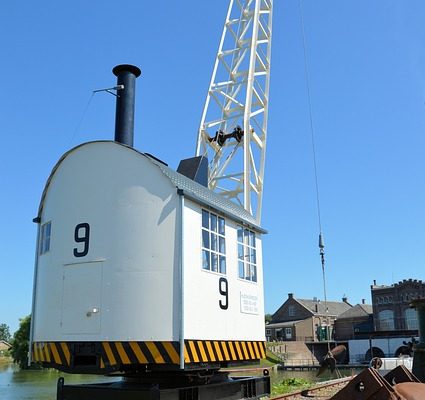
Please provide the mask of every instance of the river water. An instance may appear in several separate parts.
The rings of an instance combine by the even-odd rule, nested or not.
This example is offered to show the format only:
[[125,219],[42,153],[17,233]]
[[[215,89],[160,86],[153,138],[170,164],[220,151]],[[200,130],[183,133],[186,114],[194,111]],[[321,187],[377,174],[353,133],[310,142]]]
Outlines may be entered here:
[[[66,374],[53,370],[21,370],[15,365],[11,363],[0,363],[0,400],[56,400],[56,384],[59,377],[64,377],[67,384],[91,383],[113,381],[119,379],[99,376]],[[272,383],[278,382],[282,379],[292,377],[301,378],[312,381],[318,380],[322,381],[331,379],[336,377],[329,374],[325,374],[318,379],[315,377],[316,371],[273,371],[271,374]],[[354,371],[347,370],[341,371],[346,376],[351,375]]]

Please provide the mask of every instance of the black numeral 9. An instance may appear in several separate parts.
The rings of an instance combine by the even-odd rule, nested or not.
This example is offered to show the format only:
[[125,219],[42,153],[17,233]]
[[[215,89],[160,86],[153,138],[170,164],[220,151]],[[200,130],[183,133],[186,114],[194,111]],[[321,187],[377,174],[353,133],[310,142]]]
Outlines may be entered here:
[[226,278],[222,277],[219,280],[219,291],[220,295],[224,296],[225,300],[224,302],[221,300],[219,300],[219,305],[221,309],[226,310],[228,309],[228,282]]
[[87,223],[79,223],[75,228],[74,235],[74,239],[76,243],[81,243],[85,244],[81,252],[77,247],[73,249],[73,253],[75,257],[83,257],[87,255],[89,250],[90,227],[91,226]]

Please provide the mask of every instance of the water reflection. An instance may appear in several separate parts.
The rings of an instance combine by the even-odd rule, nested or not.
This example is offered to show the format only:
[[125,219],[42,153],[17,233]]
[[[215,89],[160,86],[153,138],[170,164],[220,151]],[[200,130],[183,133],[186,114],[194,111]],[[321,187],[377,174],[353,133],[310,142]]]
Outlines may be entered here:
[[0,363],[0,399],[5,400],[54,400],[56,397],[56,384],[59,377],[63,376],[66,383],[70,384],[104,382],[114,380],[118,378],[111,378],[88,375],[74,375],[62,373],[53,369],[49,370],[21,370],[15,365],[11,363]]
[[[56,397],[56,384],[59,377],[64,376],[66,384],[94,383],[99,382],[115,381],[120,378],[111,378],[99,376],[87,375],[77,375],[67,374],[54,370],[21,370],[15,365],[11,363],[4,363],[0,362],[0,400],[54,400]],[[272,370],[270,375],[272,383],[277,383],[287,378],[302,378],[311,381],[320,382],[337,378],[336,374],[326,373],[316,379],[316,371],[288,371]],[[358,370],[339,370],[343,376],[349,376],[358,373]],[[254,375],[252,372],[248,373],[245,372],[240,375]],[[261,373],[261,369],[258,373]]]

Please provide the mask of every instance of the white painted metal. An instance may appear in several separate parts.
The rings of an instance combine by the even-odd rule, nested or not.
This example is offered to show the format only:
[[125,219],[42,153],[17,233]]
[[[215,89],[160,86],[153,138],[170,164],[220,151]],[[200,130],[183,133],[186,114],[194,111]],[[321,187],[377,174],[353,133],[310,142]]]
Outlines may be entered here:
[[[198,136],[196,154],[208,156],[209,162],[209,187],[227,198],[235,200],[254,216],[259,224],[261,220],[261,214],[266,144],[269,95],[273,0],[231,0],[226,19],[201,120]],[[229,139],[221,146],[214,138],[218,132],[231,133],[239,125],[244,131],[243,140],[239,141],[234,138]]]
[[[41,224],[51,220],[50,250],[39,256],[33,320],[34,342],[57,341],[178,341],[184,339],[209,340],[264,340],[264,319],[261,235],[257,232],[257,283],[238,279],[237,230],[238,225],[230,216],[226,216],[226,250],[227,270],[225,275],[203,270],[201,254],[201,223],[202,205],[179,194],[169,177],[146,156],[132,149],[114,142],[95,142],[85,144],[70,151],[57,167],[51,177],[44,195],[40,214]],[[90,241],[88,254],[82,257],[74,257],[73,248],[82,249],[82,244],[74,241],[75,226],[82,223],[90,223]],[[220,296],[218,282],[222,275],[228,280],[229,308],[225,311],[219,307]],[[251,309],[247,309],[246,299],[252,299]]]
[[[264,341],[264,314],[263,291],[263,278],[261,236],[257,234],[256,246],[257,250],[257,283],[238,278],[237,223],[226,217],[226,274],[222,275],[216,272],[206,271],[201,268],[202,261],[201,256],[201,208],[193,201],[185,200],[185,273],[185,296],[187,300],[185,304],[185,339],[208,338],[214,340],[247,340]],[[219,308],[219,302],[222,298],[219,294],[219,277],[224,277],[228,280],[229,306],[227,310]],[[257,313],[244,313],[242,301],[245,296],[251,296],[257,298]]]
[[[70,152],[60,164],[52,176],[45,195],[41,215],[41,224],[51,220],[51,235],[50,250],[39,256],[36,292],[34,330],[34,341],[160,340],[169,341],[179,339],[179,300],[180,296],[178,244],[176,237],[176,222],[178,206],[178,196],[174,186],[148,158],[133,150],[112,142],[86,144]],[[74,241],[75,226],[81,223],[90,223],[90,241],[88,255],[75,258],[73,248],[82,248],[82,244]],[[98,309],[98,313],[86,314],[94,308]]]

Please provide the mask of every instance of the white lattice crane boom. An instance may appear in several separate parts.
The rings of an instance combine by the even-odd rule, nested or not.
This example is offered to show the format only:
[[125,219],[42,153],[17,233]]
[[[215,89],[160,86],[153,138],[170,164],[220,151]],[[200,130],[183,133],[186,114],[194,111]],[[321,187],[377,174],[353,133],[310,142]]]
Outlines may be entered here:
[[196,154],[208,157],[209,163],[209,188],[237,202],[253,215],[259,224],[261,215],[266,145],[270,73],[273,0],[230,0],[226,19],[199,128]]

